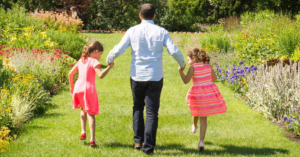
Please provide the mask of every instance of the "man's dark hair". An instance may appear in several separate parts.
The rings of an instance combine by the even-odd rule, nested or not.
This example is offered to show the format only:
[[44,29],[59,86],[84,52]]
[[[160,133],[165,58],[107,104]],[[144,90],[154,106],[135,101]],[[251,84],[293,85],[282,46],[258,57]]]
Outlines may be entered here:
[[156,9],[155,9],[154,5],[150,4],[143,4],[141,7],[140,12],[142,16],[143,19],[148,20],[152,20],[154,16],[155,12]]

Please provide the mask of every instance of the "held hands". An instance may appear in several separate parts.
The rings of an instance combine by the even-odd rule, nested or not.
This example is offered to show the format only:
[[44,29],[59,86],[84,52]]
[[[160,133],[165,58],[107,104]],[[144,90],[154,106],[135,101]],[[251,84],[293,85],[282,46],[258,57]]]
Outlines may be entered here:
[[186,65],[183,66],[185,67],[181,67],[179,66],[178,70],[183,72],[185,68]]
[[114,62],[113,61],[110,63],[108,63],[108,67],[112,68],[114,66]]

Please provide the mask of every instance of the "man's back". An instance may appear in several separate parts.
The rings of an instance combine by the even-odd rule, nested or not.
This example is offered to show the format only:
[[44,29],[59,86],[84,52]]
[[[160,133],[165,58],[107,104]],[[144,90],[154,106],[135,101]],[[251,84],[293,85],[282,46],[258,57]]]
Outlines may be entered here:
[[162,60],[163,46],[166,47],[170,55],[172,55],[183,68],[184,64],[184,60],[182,55],[180,51],[174,44],[169,35],[167,30],[154,24],[153,20],[143,20],[140,24],[130,28],[126,33],[119,44],[112,50],[107,58],[108,62],[111,62],[113,58],[116,58],[120,55],[126,50],[129,45],[131,46],[131,55],[132,57],[130,74],[131,78],[136,81],[160,81],[163,77],[163,71]]

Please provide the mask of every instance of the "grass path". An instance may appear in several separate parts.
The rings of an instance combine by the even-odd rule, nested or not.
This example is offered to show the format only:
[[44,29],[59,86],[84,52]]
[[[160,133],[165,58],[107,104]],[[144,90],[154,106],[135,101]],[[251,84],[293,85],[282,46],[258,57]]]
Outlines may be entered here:
[[[96,140],[98,147],[93,149],[89,147],[89,140],[83,141],[79,141],[80,131],[80,123],[79,110],[73,110],[71,107],[71,96],[69,93],[69,88],[65,87],[60,93],[53,97],[53,107],[47,111],[44,116],[32,120],[24,126],[24,130],[15,142],[13,142],[8,150],[0,156],[101,156],[145,156],[142,152],[132,148],[133,141],[132,120],[132,97],[129,83],[130,53],[130,48],[126,53],[119,57],[115,62],[115,66],[105,79],[97,79],[96,85],[100,104],[100,113],[96,118]],[[229,111],[225,114],[212,116],[208,118],[208,128],[206,138],[206,149],[201,156],[299,156],[300,152],[300,145],[294,142],[289,141],[285,136],[283,129],[278,127],[267,120],[260,114],[245,105],[245,103],[234,98],[232,91],[218,83],[219,88],[226,101]],[[191,127],[192,121],[189,110],[185,102],[185,96],[191,84],[185,86],[181,80],[177,69],[178,65],[173,58],[164,52],[164,71],[165,75],[159,114],[159,124],[157,136],[157,146],[155,150],[155,156],[199,156],[196,148],[199,138],[199,129],[196,135],[191,132]],[[88,34],[88,36],[93,36],[103,42],[105,50],[100,62],[105,64],[105,60],[108,53],[120,40],[123,35],[117,34],[105,35],[93,34]],[[88,130],[87,135],[90,135]]]

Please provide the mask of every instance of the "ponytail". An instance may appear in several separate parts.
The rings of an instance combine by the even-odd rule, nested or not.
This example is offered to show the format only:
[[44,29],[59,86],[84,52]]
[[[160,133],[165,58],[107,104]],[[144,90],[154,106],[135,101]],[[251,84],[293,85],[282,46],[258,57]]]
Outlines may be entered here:
[[188,55],[191,59],[193,56],[195,57],[201,62],[205,63],[205,62],[209,63],[210,61],[210,59],[208,55],[207,55],[205,50],[203,49],[199,50],[198,48],[194,48],[192,51],[188,51],[187,57]]
[[88,57],[90,53],[89,52],[89,45],[85,45],[83,48],[82,54],[82,58],[83,56],[84,58]]

